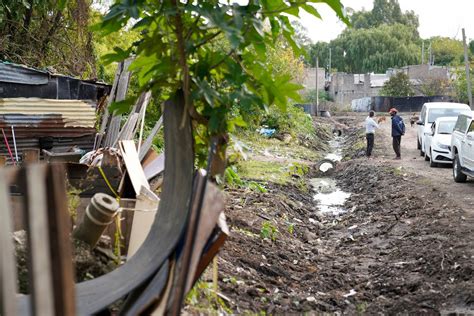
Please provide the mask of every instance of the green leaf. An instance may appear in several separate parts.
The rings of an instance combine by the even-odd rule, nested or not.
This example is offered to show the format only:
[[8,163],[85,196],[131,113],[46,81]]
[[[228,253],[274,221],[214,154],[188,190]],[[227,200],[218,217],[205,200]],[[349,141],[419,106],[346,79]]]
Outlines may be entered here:
[[308,4],[303,4],[301,7],[306,11],[312,15],[320,19],[322,19],[321,15],[319,13],[316,9],[316,8]]
[[123,114],[128,112],[135,101],[135,98],[127,98],[127,99],[120,101],[111,103],[109,107],[109,111],[115,115],[118,115]]

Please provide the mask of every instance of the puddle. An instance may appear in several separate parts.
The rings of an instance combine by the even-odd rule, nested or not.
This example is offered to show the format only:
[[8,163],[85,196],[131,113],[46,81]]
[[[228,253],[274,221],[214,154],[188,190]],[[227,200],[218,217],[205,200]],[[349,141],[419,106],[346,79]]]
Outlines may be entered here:
[[318,202],[318,207],[321,213],[331,215],[339,215],[344,213],[348,211],[343,207],[345,202],[350,196],[351,194],[343,191],[337,187],[335,180],[327,178],[315,178],[310,180],[310,183],[316,193],[313,197],[314,200]]
[[332,152],[326,155],[325,158],[333,161],[338,162],[342,160],[342,150],[341,143],[344,137],[340,136],[335,136],[333,140],[329,141],[329,145],[332,151]]
[[[350,193],[345,192],[338,188],[335,180],[330,178],[315,178],[310,179],[310,183],[316,193],[313,197],[314,201],[317,201],[320,212],[327,215],[339,215],[348,211],[343,207],[346,200],[350,197]],[[331,153],[327,154],[324,159],[328,161],[322,162],[319,166],[319,170],[324,173],[335,167],[331,161],[335,163],[342,161],[342,148],[341,144],[344,136],[336,136],[328,143],[331,149]]]

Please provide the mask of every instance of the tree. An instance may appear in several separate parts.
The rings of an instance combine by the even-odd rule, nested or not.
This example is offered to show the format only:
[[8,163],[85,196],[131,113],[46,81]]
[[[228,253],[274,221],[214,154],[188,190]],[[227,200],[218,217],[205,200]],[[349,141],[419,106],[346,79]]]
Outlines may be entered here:
[[[211,136],[226,140],[226,134],[237,126],[246,125],[241,114],[251,109],[264,109],[273,104],[284,110],[290,98],[298,100],[300,86],[292,82],[291,77],[287,74],[278,75],[268,60],[269,50],[276,47],[278,40],[285,39],[287,45],[297,52],[301,52],[294,38],[295,31],[287,15],[299,16],[301,9],[319,18],[319,14],[309,1],[286,1],[282,0],[262,1],[250,1],[245,6],[236,2],[208,1],[200,0],[184,2],[173,0],[167,1],[145,0],[135,1],[121,0],[112,5],[102,24],[103,34],[117,32],[130,23],[134,23],[132,27],[142,33],[140,41],[126,50],[118,50],[112,55],[108,55],[109,60],[123,60],[134,52],[135,60],[129,68],[137,74],[139,86],[142,91],[151,90],[158,104],[182,91],[184,95],[185,105],[195,124],[198,138],[197,144],[206,147]],[[342,19],[347,21],[343,13],[342,6],[339,0],[324,0]],[[111,110],[123,110],[116,107]]]
[[388,68],[399,67],[418,63],[420,58],[419,47],[416,43],[417,39],[414,34],[411,28],[401,24],[383,25],[379,27],[368,29],[347,29],[329,44],[332,54],[332,64],[338,71],[342,71],[355,73],[378,72],[385,72]]
[[331,66],[339,71],[359,73],[366,72],[385,72],[388,68],[404,66],[419,63],[420,59],[420,39],[417,29],[419,24],[418,18],[412,11],[402,12],[397,0],[374,0],[374,8],[370,11],[360,11],[348,10],[353,28],[347,28],[335,39],[328,44],[321,41],[310,46],[309,53],[309,58],[307,62],[313,66],[316,54],[324,61],[328,60],[329,47],[332,53]]
[[394,75],[385,83],[380,92],[380,95],[384,96],[401,97],[405,97],[414,95],[413,87],[407,74],[403,72],[398,72]]
[[363,29],[377,27],[385,24],[389,25],[402,24],[410,27],[416,31],[419,25],[418,17],[413,11],[409,11],[402,13],[398,0],[374,0],[373,10],[369,11],[362,10],[353,12],[350,18],[352,26],[357,29]]
[[462,41],[457,40],[445,37],[434,37],[430,39],[432,47],[432,53],[434,56],[434,60],[436,65],[441,65],[445,66],[450,65],[456,66],[462,63],[464,59],[464,50]]
[[[459,68],[454,72],[454,77],[453,84],[455,92],[455,96],[458,102],[468,104],[469,100],[467,90],[467,83],[466,72],[464,68]],[[471,70],[470,73],[471,86],[474,86],[474,72]],[[471,64],[471,68],[472,70],[473,69],[472,65]]]
[[422,79],[418,88],[417,89],[422,95],[427,96],[436,96],[445,95],[449,92],[450,88],[450,82],[448,79],[436,78],[425,78],[427,79]]
[[60,72],[85,78],[92,78],[96,77],[95,59],[92,34],[89,30],[89,19],[90,7],[92,0],[79,0],[75,1],[61,0],[57,1],[47,0],[10,0],[0,2],[0,59],[42,68],[49,66]]

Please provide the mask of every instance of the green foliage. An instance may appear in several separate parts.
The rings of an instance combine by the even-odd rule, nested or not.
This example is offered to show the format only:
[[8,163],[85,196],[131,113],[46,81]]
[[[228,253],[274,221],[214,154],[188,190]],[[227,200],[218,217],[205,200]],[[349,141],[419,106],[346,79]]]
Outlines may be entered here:
[[293,235],[294,233],[295,228],[295,224],[293,223],[291,223],[289,224],[287,229],[290,234]]
[[[292,82],[292,76],[286,73],[280,74],[269,61],[271,50],[277,48],[277,43],[281,40],[298,55],[301,51],[294,39],[295,31],[287,15],[299,16],[302,10],[318,17],[318,13],[309,1],[285,1],[281,0],[250,2],[246,5],[216,1],[207,1],[201,0],[185,3],[178,1],[154,1],[150,0],[132,1],[121,0],[111,6],[101,25],[101,31],[105,35],[118,32],[133,23],[132,29],[141,33],[141,39],[131,47],[115,51],[108,59],[118,61],[134,51],[136,57],[130,68],[137,74],[140,91],[151,90],[157,105],[179,91],[183,91],[187,108],[198,123],[205,127],[200,135],[200,145],[205,147],[210,136],[225,134],[244,124],[246,114],[259,111],[273,105],[283,111],[286,107],[289,99],[300,100],[298,92],[301,86]],[[339,0],[324,0],[342,19],[346,20]]]
[[90,21],[90,12],[91,0],[80,0],[74,1],[62,0],[58,1],[32,0],[11,0],[7,1],[0,1],[0,60],[5,60],[40,68],[50,67],[50,71],[87,78],[93,78],[97,76],[92,34],[88,29]]
[[[230,166],[225,169],[224,175],[225,184],[230,187],[237,188],[245,188],[255,192],[266,193],[267,191],[265,186],[255,181],[250,181],[241,179],[237,172],[237,168],[234,166]],[[217,179],[217,184],[223,184],[224,182],[219,176]]]
[[276,226],[269,221],[264,221],[262,224],[261,230],[260,231],[260,235],[262,239],[269,239],[276,242],[277,236],[279,232]]
[[419,25],[418,16],[412,11],[402,12],[398,0],[374,0],[373,10],[369,11],[363,11],[354,12],[350,17],[351,25],[356,29],[364,29],[376,27],[386,24],[390,25],[397,24],[402,24],[411,27],[416,30]]
[[431,37],[432,53],[434,56],[434,61],[436,65],[441,65],[446,66],[450,65],[454,66],[458,65],[462,63],[464,59],[464,50],[462,41],[457,40],[445,37],[436,37],[432,38]]
[[387,96],[402,97],[411,96],[414,94],[412,85],[409,79],[408,75],[403,72],[397,72],[395,75],[391,76],[389,80],[385,83],[380,92],[380,95]]
[[446,95],[449,91],[450,86],[450,82],[448,79],[436,78],[427,78],[422,80],[420,86],[419,84],[418,90],[425,96],[435,96]]
[[302,136],[311,135],[315,133],[312,118],[304,112],[304,110],[298,107],[294,106],[287,107],[286,112],[275,106],[271,106],[268,111],[263,117],[260,124],[276,129],[278,133],[288,133],[294,136]]
[[329,50],[331,50],[331,68],[344,72],[352,73],[385,72],[388,68],[399,67],[419,63],[421,48],[419,44],[420,39],[417,31],[418,19],[412,11],[402,13],[397,0],[375,0],[373,11],[367,11],[352,12],[350,18],[353,28],[347,28],[335,39],[329,43],[319,42],[312,45],[309,50],[309,58],[308,63],[314,66],[315,56],[319,56],[320,64],[327,69],[329,65]]
[[289,174],[293,176],[293,175],[297,176],[302,177],[309,171],[309,167],[307,165],[299,163],[293,162],[295,163],[291,163],[288,167],[288,170]]
[[[453,82],[455,93],[455,94],[457,101],[463,103],[468,104],[469,100],[467,90],[467,86],[466,71],[462,68],[458,68],[455,72],[455,78],[456,78]],[[470,74],[471,86],[474,86],[474,73],[471,69]]]
[[186,304],[193,309],[209,314],[210,312],[218,314],[232,314],[233,312],[219,296],[214,291],[212,282],[205,282],[200,279],[188,293],[185,300]]
[[310,89],[304,96],[304,102],[307,103],[315,103],[316,101],[316,97],[320,100],[318,101],[330,101],[330,97],[328,92],[324,90],[319,90],[318,95],[316,96],[316,91],[316,89]]

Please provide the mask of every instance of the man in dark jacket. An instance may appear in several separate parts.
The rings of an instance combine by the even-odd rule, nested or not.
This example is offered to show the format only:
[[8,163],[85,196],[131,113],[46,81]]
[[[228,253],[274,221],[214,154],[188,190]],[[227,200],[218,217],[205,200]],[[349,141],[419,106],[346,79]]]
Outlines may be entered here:
[[401,137],[404,135],[405,131],[405,126],[403,120],[400,116],[397,115],[398,111],[396,108],[390,108],[389,112],[391,116],[392,126],[392,131],[391,133],[393,141],[393,148],[396,154],[395,160],[400,160],[401,158],[400,146],[401,144]]

